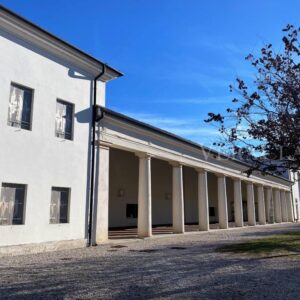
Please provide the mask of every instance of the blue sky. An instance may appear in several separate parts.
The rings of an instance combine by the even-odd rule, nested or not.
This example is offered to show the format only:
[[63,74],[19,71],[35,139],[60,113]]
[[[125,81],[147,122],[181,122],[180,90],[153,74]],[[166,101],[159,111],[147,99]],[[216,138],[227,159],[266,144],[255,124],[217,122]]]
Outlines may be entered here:
[[258,0],[245,1],[237,0],[120,0],[66,0],[62,1],[44,0],[1,0],[2,4],[85,51],[122,71],[125,76],[108,84],[107,91],[107,107],[208,146],[218,137],[216,128],[203,122],[209,111],[221,112],[232,103],[228,85],[234,82],[235,76],[240,76],[246,80],[253,80],[253,71],[243,58],[249,53],[256,53],[265,43],[272,42],[280,51],[281,30],[288,22],[299,26],[300,1]]

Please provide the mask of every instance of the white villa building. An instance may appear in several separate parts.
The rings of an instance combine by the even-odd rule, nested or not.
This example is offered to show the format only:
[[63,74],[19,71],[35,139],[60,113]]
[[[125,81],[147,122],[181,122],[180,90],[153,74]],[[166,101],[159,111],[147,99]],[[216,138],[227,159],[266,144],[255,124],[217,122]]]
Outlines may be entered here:
[[87,54],[0,5],[0,186],[0,254],[23,253],[100,244],[108,241],[116,230],[122,233],[123,228],[131,228],[138,238],[151,237],[156,228],[168,228],[170,233],[183,233],[188,229],[203,231],[233,227],[254,226],[285,222],[294,222],[299,219],[299,190],[297,181],[271,175],[263,176],[258,173],[248,178],[243,172],[249,167],[244,163],[162,130],[107,109],[105,99],[106,82],[122,76],[120,72]]

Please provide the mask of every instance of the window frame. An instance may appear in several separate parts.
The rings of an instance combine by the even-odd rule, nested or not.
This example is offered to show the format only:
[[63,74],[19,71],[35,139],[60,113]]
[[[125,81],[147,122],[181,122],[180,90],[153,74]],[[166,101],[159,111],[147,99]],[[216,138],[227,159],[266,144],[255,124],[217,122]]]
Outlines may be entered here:
[[[10,127],[17,128],[15,129],[23,130],[32,131],[33,119],[33,109],[34,105],[35,89],[30,87],[23,84],[18,83],[14,81],[11,81],[10,84],[9,94],[9,98],[7,114],[7,125]],[[25,90],[31,91],[32,95],[31,99],[30,112],[29,128],[21,128],[22,124],[21,122],[20,127],[13,126],[9,124],[10,120],[9,119],[9,109],[11,98],[11,88],[14,87]]]
[[74,141],[74,133],[75,115],[75,104],[69,101],[67,101],[61,98],[56,98],[56,100],[55,105],[56,103],[55,110],[55,114],[56,116],[57,108],[57,103],[59,102],[67,105],[71,105],[72,107],[72,124],[71,128],[72,132],[71,133],[71,137],[69,138],[64,137],[60,136],[57,135],[56,126],[56,120],[55,118],[54,134],[56,138],[61,138],[59,139],[70,141]]
[[[59,225],[70,224],[70,219],[71,195],[71,188],[69,187],[56,186],[52,186],[51,188],[50,199],[50,204],[49,209],[50,207],[49,216],[49,224],[52,225]],[[60,222],[60,215],[57,217],[59,217],[59,221],[56,223],[51,223],[51,214],[52,196],[52,191],[54,190],[58,190],[62,191],[63,190],[68,190],[68,197],[67,214],[67,221],[65,222]],[[61,201],[59,204],[60,205]]]
[[0,197],[1,197],[2,189],[3,185],[6,185],[15,187],[15,188],[19,186],[20,187],[24,187],[24,193],[23,206],[22,219],[22,223],[17,224],[19,223],[14,224],[13,221],[13,217],[12,219],[12,223],[10,224],[0,224],[0,228],[2,226],[24,226],[26,223],[26,217],[27,199],[28,186],[27,184],[19,183],[6,182],[2,182],[1,185]]

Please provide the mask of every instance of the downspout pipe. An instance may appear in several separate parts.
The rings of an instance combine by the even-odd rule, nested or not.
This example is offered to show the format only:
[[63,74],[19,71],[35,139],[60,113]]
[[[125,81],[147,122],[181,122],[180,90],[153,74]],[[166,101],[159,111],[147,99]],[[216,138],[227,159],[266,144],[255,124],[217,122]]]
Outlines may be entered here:
[[101,72],[94,78],[93,83],[93,96],[92,117],[92,136],[91,145],[92,149],[91,164],[90,185],[90,190],[89,209],[89,213],[88,234],[88,246],[92,246],[92,241],[93,219],[94,198],[95,178],[95,159],[96,137],[96,122],[97,124],[96,116],[97,94],[97,82],[105,73],[106,69],[106,65],[104,64]]

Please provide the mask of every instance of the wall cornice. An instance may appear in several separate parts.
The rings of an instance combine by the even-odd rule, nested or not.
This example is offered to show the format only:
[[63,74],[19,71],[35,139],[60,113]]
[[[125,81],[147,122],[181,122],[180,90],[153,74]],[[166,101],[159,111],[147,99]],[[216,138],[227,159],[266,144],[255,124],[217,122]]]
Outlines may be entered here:
[[[170,162],[174,161],[186,166],[194,168],[206,169],[208,171],[217,174],[221,173],[228,177],[252,182],[257,185],[262,185],[285,190],[289,190],[292,183],[270,175],[262,176],[255,174],[250,177],[242,173],[242,169],[241,166],[229,161],[218,161],[218,164],[211,161],[206,161],[198,155],[196,150],[188,146],[161,136],[133,126],[108,117],[107,117],[99,131],[100,142],[107,142],[111,143],[112,147],[132,152],[145,152],[157,158]],[[150,138],[165,143],[165,145],[170,145],[170,147],[164,147],[157,143],[149,142]],[[172,149],[171,145],[176,145],[178,151]],[[136,135],[137,132],[139,136]]]

